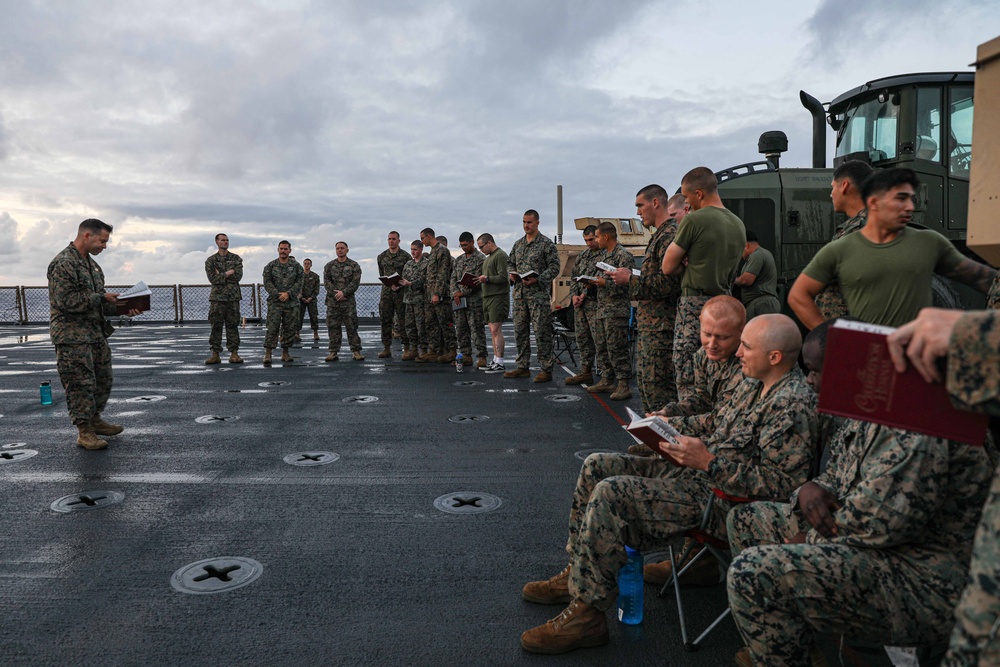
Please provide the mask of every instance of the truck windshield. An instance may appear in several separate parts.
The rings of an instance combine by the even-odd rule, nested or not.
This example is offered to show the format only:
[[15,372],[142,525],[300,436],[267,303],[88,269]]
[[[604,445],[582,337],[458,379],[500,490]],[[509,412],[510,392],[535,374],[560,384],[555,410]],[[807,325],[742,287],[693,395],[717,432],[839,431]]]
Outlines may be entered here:
[[876,98],[858,104],[853,102],[843,113],[844,121],[837,138],[836,156],[842,156],[859,152],[867,153],[871,162],[875,163],[896,157],[897,145],[897,131],[899,111],[898,95],[891,95],[884,103]]

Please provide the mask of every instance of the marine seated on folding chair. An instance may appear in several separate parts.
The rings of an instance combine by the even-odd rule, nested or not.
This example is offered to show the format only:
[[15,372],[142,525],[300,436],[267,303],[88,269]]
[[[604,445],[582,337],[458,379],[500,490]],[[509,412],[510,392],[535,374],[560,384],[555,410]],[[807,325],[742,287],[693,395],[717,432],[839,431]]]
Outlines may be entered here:
[[[704,415],[668,420],[683,435],[668,447],[677,467],[658,459],[615,454],[593,454],[587,458],[578,479],[571,508],[567,548],[570,564],[551,579],[528,583],[521,592],[525,600],[543,604],[570,604],[561,614],[543,625],[524,632],[521,638],[522,648],[535,653],[559,653],[608,642],[606,612],[616,602],[616,574],[626,560],[624,544],[643,550],[661,547],[685,531],[699,526],[705,501],[712,487],[736,496],[760,499],[786,498],[790,491],[805,482],[812,467],[817,426],[816,400],[796,362],[803,341],[793,320],[780,314],[756,318],[744,328],[738,353],[746,379],[734,393],[733,400]],[[730,503],[717,502],[707,528],[721,538],[725,538],[725,516]]]

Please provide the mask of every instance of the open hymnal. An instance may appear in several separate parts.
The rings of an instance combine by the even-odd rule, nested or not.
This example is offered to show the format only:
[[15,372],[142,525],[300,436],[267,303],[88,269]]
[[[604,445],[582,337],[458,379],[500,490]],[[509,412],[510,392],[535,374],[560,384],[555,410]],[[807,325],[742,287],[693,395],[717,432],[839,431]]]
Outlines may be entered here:
[[390,287],[400,285],[401,277],[398,273],[394,273],[388,276],[379,276],[379,280],[385,285],[390,286]]
[[675,465],[679,465],[675,459],[659,444],[663,441],[677,444],[680,433],[663,418],[659,416],[643,417],[629,408],[625,407],[631,422],[623,427],[638,442],[644,444]]
[[462,285],[471,288],[476,288],[479,284],[478,276],[468,272],[464,272],[463,277],[457,282]]
[[[596,268],[602,271],[608,272],[612,272],[617,271],[619,267],[616,267],[605,262],[597,262],[595,265]],[[642,273],[639,269],[631,269],[633,275],[638,276]]]
[[578,282],[595,282],[598,278],[594,276],[584,275],[578,276],[572,279]]
[[518,272],[510,272],[510,276],[513,278],[514,282],[519,282],[525,279],[535,277],[539,275],[536,271],[532,270],[520,273]]
[[119,293],[117,297],[116,308],[116,314],[121,315],[127,315],[129,311],[136,310],[144,312],[150,310],[150,298],[152,293],[148,286],[141,280],[133,286]]

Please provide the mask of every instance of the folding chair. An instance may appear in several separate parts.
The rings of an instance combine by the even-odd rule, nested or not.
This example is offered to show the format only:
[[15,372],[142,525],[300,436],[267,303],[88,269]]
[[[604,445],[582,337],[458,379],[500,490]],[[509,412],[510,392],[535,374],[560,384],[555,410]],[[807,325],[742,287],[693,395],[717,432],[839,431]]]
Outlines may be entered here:
[[553,315],[552,322],[554,336],[553,339],[553,357],[560,363],[565,363],[561,357],[563,353],[567,353],[571,361],[575,366],[576,362],[573,352],[573,348],[576,347],[576,340],[575,333],[566,328],[558,318]]
[[[690,567],[707,553],[716,558],[718,563],[727,571],[732,559],[728,541],[711,535],[707,530],[708,523],[716,498],[735,503],[749,503],[749,499],[730,496],[717,489],[713,489],[708,499],[698,528],[687,531],[684,536],[692,539],[681,552],[679,559],[675,560],[673,545],[668,546],[668,556],[672,565],[672,576],[664,585],[660,592],[660,598],[665,595],[668,586],[673,586],[676,600],[681,631],[681,636],[685,649],[692,651],[698,650],[701,641],[730,614],[731,610],[728,605],[724,611],[693,641],[688,640],[687,624],[685,619],[679,579]],[[700,544],[704,547],[689,562],[684,562],[696,544]],[[676,569],[676,563],[684,563],[683,567]]]

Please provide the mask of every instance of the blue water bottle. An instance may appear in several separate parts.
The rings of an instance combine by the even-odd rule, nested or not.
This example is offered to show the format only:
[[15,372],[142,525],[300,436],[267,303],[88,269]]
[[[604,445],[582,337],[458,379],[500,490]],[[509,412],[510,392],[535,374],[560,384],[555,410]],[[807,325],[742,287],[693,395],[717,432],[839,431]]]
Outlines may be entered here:
[[456,372],[461,373],[463,372],[463,356],[461,352],[457,352],[455,363],[456,368]]
[[53,402],[52,397],[52,392],[50,382],[46,381],[40,384],[40,400],[42,405],[52,405]]
[[629,625],[636,625],[641,623],[643,618],[643,558],[640,552],[626,545],[625,547],[628,560],[618,573],[618,618],[621,623]]

